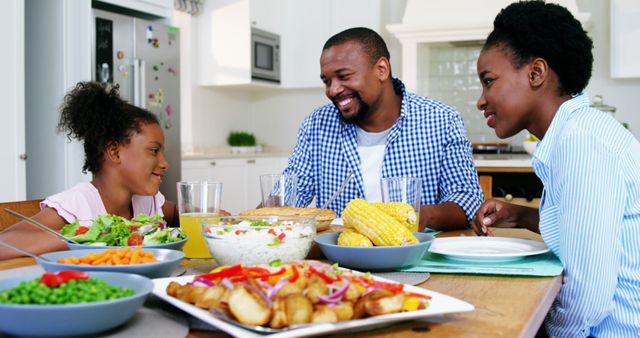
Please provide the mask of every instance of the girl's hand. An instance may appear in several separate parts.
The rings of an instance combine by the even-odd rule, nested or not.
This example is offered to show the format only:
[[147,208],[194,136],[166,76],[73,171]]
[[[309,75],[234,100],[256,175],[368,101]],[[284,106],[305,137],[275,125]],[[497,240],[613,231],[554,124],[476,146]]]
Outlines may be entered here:
[[490,236],[492,235],[488,227],[495,227],[512,228],[517,226],[520,217],[519,212],[520,207],[512,204],[493,199],[491,199],[484,202],[480,207],[471,223],[472,228],[477,235],[482,236]]

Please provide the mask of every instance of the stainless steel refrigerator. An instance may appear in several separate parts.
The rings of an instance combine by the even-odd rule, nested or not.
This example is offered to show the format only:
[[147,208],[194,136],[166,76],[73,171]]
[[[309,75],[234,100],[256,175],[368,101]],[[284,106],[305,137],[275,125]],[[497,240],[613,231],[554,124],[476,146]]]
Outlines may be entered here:
[[120,85],[120,95],[132,104],[146,109],[157,115],[165,134],[165,154],[170,166],[162,182],[161,191],[168,200],[176,201],[176,183],[181,179],[180,117],[180,78],[179,73],[180,51],[179,28],[120,14],[94,9],[93,52],[94,81],[107,82]]

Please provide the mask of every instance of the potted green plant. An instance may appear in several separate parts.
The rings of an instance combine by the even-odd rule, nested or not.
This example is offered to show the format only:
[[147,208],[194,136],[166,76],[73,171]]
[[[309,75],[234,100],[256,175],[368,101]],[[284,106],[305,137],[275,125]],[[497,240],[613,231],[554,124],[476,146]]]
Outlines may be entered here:
[[227,138],[227,142],[231,149],[232,153],[248,153],[256,151],[256,141],[255,136],[251,133],[243,131],[231,131]]

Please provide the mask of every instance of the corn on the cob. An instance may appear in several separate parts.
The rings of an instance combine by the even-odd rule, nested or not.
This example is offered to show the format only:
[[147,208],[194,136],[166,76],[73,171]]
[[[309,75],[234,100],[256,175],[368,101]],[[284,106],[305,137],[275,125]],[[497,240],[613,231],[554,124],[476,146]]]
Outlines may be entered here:
[[418,216],[414,209],[412,205],[402,202],[377,202],[372,204],[376,207],[394,218],[401,223],[411,231],[418,231]]
[[342,214],[343,219],[345,224],[352,226],[356,230],[370,239],[376,246],[394,246],[418,243],[417,238],[404,226],[399,222],[393,218],[363,199],[354,199],[348,203]]
[[369,238],[363,235],[352,228],[348,228],[343,231],[339,236],[337,240],[337,244],[341,246],[351,246],[370,247],[374,245]]

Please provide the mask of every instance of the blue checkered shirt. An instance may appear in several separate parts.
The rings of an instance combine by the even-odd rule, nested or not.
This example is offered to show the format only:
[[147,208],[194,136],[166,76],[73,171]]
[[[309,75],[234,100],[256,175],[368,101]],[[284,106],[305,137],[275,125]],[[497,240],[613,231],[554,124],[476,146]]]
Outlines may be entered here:
[[[390,130],[385,146],[385,153],[380,177],[421,177],[422,183],[421,205],[436,204],[444,202],[453,202],[463,208],[469,222],[484,199],[473,162],[470,143],[466,138],[463,122],[459,113],[445,104],[407,92],[401,81],[394,78],[394,87],[402,96],[400,116]],[[355,175],[343,192],[327,207],[340,215],[348,202],[355,198],[364,198],[363,181],[361,171],[355,125],[343,122],[337,109],[331,102],[315,110],[305,119],[298,133],[298,140],[284,173],[295,173],[297,177],[297,205],[303,207],[309,205],[315,196],[317,206],[323,205],[339,187],[351,170]]]

